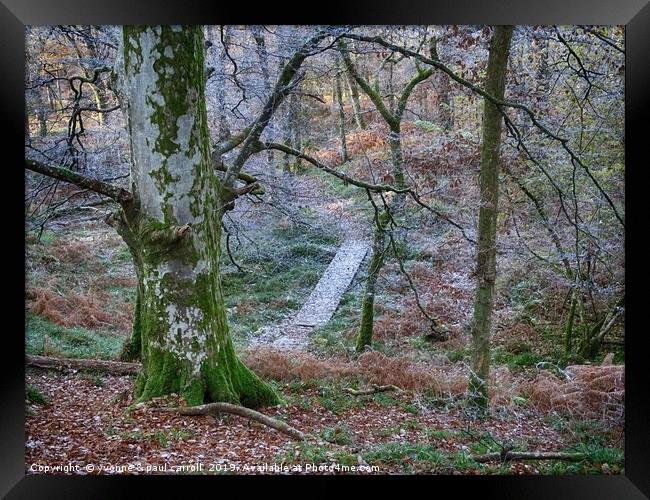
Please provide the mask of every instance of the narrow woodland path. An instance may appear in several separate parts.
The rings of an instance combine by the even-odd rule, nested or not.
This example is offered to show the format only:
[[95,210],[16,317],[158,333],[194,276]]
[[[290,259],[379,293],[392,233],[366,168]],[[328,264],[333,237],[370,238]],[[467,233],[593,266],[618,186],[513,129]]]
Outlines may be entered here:
[[348,239],[342,244],[312,292],[298,312],[278,325],[267,326],[258,331],[250,343],[302,349],[308,342],[309,335],[314,328],[323,325],[329,321],[337,308],[342,296],[350,284],[366,254],[370,245],[368,241],[356,239]]

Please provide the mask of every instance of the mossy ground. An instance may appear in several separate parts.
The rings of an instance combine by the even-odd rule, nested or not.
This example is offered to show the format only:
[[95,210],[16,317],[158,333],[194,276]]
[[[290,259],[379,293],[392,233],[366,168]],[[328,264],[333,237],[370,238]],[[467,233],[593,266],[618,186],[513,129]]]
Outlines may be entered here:
[[123,335],[94,331],[77,327],[67,328],[53,323],[35,314],[28,313],[26,317],[26,354],[76,358],[88,358],[115,359],[121,351],[125,339]]

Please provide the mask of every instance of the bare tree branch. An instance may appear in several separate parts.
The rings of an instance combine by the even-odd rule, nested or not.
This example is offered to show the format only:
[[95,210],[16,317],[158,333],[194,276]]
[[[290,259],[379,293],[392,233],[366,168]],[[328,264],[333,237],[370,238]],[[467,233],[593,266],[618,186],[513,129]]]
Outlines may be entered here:
[[25,168],[49,177],[76,185],[83,188],[88,189],[111,198],[121,204],[127,203],[133,200],[133,195],[128,191],[120,187],[112,185],[90,177],[85,176],[62,167],[50,166],[31,159],[25,159]]
[[529,117],[534,126],[548,137],[560,143],[573,162],[582,168],[596,187],[606,200],[620,224],[625,227],[624,219],[623,219],[611,198],[603,188],[588,167],[568,144],[569,139],[559,136],[539,121],[535,113],[528,107],[519,103],[497,99],[475,84],[461,77],[439,60],[429,58],[415,51],[391,43],[378,36],[367,36],[350,33],[341,35],[346,38],[378,44],[395,51],[403,53],[439,69],[448,75],[453,80],[483,97],[500,108],[508,107],[524,111]]

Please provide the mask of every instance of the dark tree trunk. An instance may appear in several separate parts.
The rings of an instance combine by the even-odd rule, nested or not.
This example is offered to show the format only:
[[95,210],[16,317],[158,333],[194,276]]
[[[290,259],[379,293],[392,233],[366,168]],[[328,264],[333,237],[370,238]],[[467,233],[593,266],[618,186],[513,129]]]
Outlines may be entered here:
[[339,134],[342,163],[348,162],[349,158],[346,140],[345,119],[342,85],[341,68],[337,57],[335,82],[336,98],[338,102],[339,126]]
[[368,273],[362,301],[360,327],[356,339],[356,351],[361,352],[372,343],[374,320],[374,302],[378,275],[383,265],[386,248],[386,228],[388,220],[388,214],[382,211],[375,222],[374,235],[371,259],[368,269]]
[[[498,210],[500,145],[503,118],[497,106],[485,99],[484,104],[481,155],[480,188],[480,201],[476,276],[477,282],[473,321],[471,329],[473,346],[472,359],[472,373],[470,377],[469,390],[471,403],[483,413],[488,409],[488,392],[487,383],[489,374],[490,338],[492,319],[494,286],[496,275],[496,235]],[[510,42],[513,30],[513,26],[496,26],[490,45],[489,56],[485,89],[490,94],[498,99],[503,99]]]
[[[268,55],[264,36],[262,32],[261,26],[257,25],[252,27],[252,32],[256,47],[256,51],[257,57],[260,67],[262,73],[264,94],[265,100],[271,93],[272,88],[271,86]],[[267,158],[270,164],[272,165],[274,161],[274,150],[267,150]],[[272,143],[274,139],[271,129],[270,132],[270,139]]]

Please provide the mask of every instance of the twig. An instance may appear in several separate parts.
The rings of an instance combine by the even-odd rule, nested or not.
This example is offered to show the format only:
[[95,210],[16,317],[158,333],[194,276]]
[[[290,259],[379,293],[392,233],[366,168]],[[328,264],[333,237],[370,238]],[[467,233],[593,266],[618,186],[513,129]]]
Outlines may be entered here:
[[521,452],[508,451],[504,452],[497,452],[480,455],[471,456],[472,460],[481,463],[494,461],[525,460],[551,460],[574,461],[581,461],[586,459],[585,455],[581,453],[546,452]]
[[394,385],[386,385],[380,386],[372,383],[370,388],[357,390],[350,388],[345,388],[344,391],[350,394],[355,395],[368,395],[376,393],[381,392],[393,391],[402,392],[402,389]]
[[188,415],[192,416],[203,415],[212,415],[220,413],[225,413],[237,415],[258,422],[281,432],[299,441],[305,441],[311,436],[302,432],[280,420],[272,418],[254,410],[237,405],[221,402],[189,407],[167,408],[151,408],[150,411],[163,412],[177,412],[182,415]]
[[85,370],[102,371],[117,375],[130,374],[138,374],[142,366],[138,363],[130,363],[93,359],[80,359],[58,358],[33,355],[26,355],[25,359],[26,365],[46,369],[62,369]]

